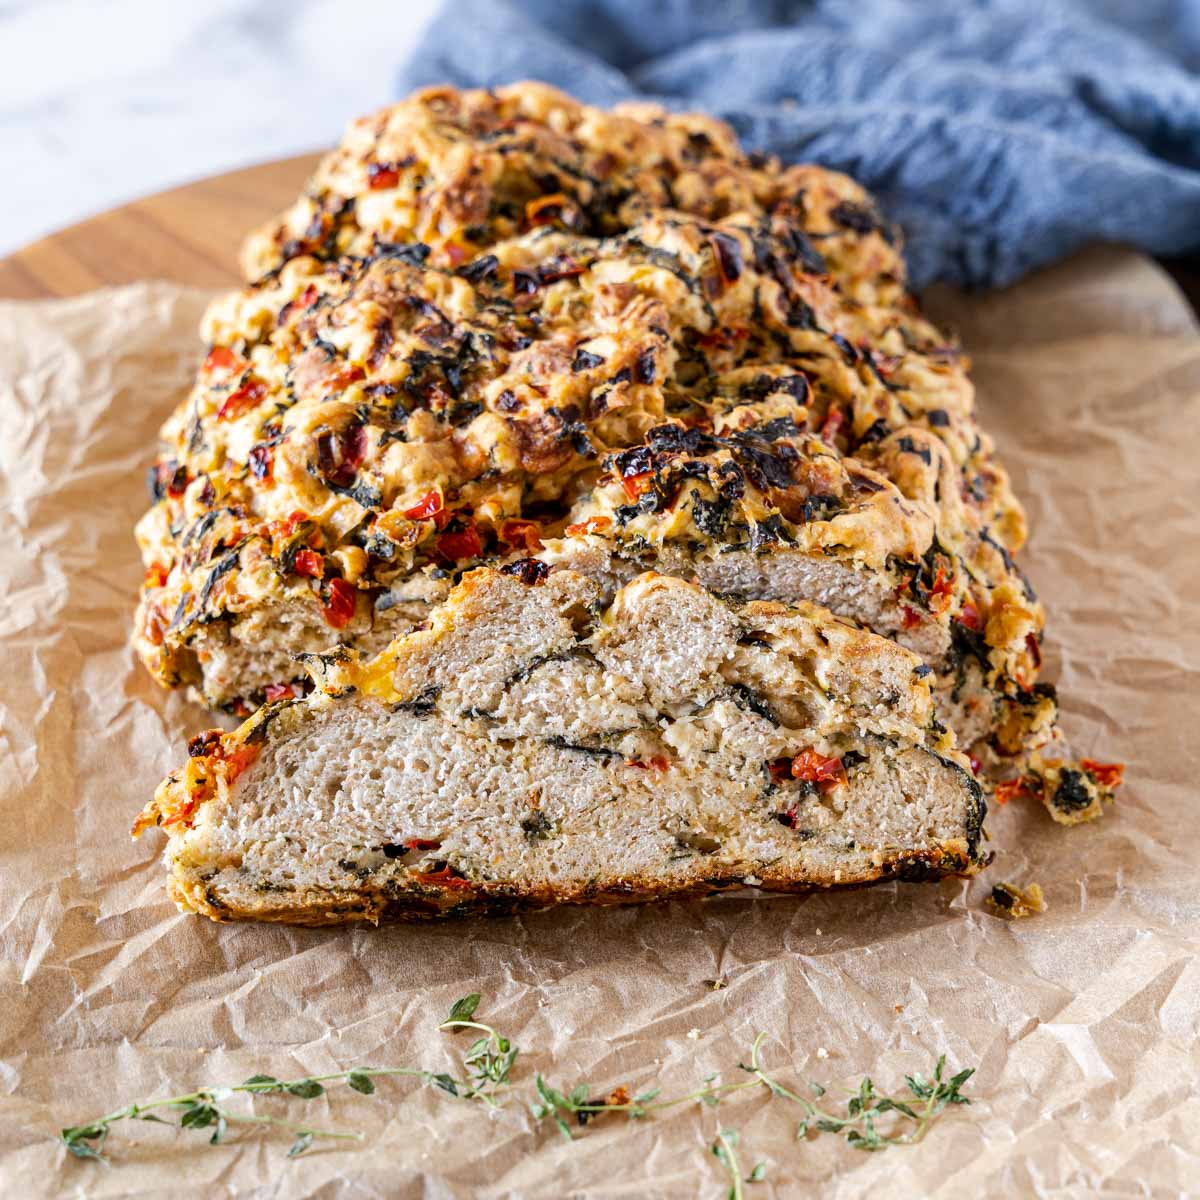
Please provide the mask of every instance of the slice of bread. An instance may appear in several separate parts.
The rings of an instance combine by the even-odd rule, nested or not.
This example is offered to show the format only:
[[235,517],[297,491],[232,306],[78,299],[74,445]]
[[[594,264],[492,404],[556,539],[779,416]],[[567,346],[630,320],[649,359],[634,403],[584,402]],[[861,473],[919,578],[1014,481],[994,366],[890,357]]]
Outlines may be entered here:
[[789,891],[968,872],[977,864],[984,805],[970,766],[935,719],[927,668],[910,652],[810,604],[723,601],[691,582],[647,572],[620,588],[607,606],[594,579],[531,561],[469,573],[422,630],[406,635],[368,662],[343,649],[308,662],[319,689],[305,699],[269,703],[231,735],[213,731],[192,740],[190,760],[162,784],[134,830],[160,825],[167,834],[171,893],[182,908],[222,920],[249,919],[314,924],[512,910],[564,902],[616,903],[702,893],[742,885]]

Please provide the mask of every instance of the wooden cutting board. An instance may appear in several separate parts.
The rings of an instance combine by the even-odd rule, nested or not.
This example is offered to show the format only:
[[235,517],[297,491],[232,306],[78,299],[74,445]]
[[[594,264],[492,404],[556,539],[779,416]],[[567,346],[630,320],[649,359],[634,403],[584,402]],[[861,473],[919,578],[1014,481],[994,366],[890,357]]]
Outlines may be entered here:
[[52,234],[0,260],[0,298],[27,299],[75,295],[101,286],[125,284],[144,279],[165,279],[187,285],[216,288],[237,282],[236,256],[245,233],[289,205],[301,191],[319,156],[314,154],[264,164],[209,178],[138,200]]

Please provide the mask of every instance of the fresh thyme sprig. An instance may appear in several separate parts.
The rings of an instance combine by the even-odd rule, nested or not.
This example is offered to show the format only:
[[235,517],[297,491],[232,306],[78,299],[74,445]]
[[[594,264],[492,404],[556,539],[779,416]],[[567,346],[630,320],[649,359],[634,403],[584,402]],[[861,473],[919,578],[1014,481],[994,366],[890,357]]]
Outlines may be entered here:
[[472,1020],[482,997],[477,992],[456,1000],[447,1019],[438,1026],[439,1030],[454,1032],[461,1029],[472,1029],[480,1031],[485,1035],[471,1044],[464,1059],[470,1074],[470,1080],[462,1092],[453,1094],[460,1094],[467,1099],[479,1099],[491,1107],[497,1107],[493,1095],[508,1085],[510,1073],[520,1050],[505,1036],[500,1034],[492,1026]]
[[[361,1067],[288,1081],[259,1073],[237,1085],[203,1088],[176,1096],[133,1103],[91,1121],[60,1130],[60,1141],[78,1158],[101,1160],[112,1126],[126,1120],[150,1121],[185,1129],[210,1130],[209,1144],[220,1144],[231,1126],[245,1125],[284,1129],[295,1134],[288,1157],[303,1155],[317,1140],[361,1141],[361,1132],[326,1129],[229,1106],[237,1095],[275,1095],[306,1101],[324,1095],[329,1084],[343,1084],[365,1096],[375,1093],[377,1078],[410,1077],[459,1098],[499,1108],[499,1100],[511,1087],[510,1076],[520,1049],[492,1026],[474,1019],[482,997],[474,992],[457,1000],[438,1029],[451,1034],[468,1029],[480,1033],[464,1054],[465,1078],[415,1067]],[[939,1114],[948,1106],[970,1103],[960,1089],[974,1072],[968,1068],[945,1080],[945,1057],[939,1057],[931,1081],[918,1074],[905,1078],[911,1097],[881,1096],[867,1077],[847,1102],[844,1117],[825,1110],[814,1103],[827,1093],[820,1084],[810,1083],[813,1100],[784,1085],[764,1068],[760,1051],[767,1034],[761,1032],[750,1046],[749,1061],[737,1066],[751,1078],[723,1083],[716,1074],[705,1077],[700,1088],[670,1099],[660,1099],[657,1086],[631,1098],[622,1086],[603,1098],[589,1098],[590,1086],[581,1082],[565,1093],[553,1087],[540,1073],[535,1076],[536,1101],[531,1107],[536,1120],[550,1120],[568,1140],[572,1138],[571,1121],[582,1127],[603,1113],[623,1112],[632,1120],[694,1101],[712,1107],[735,1092],[765,1087],[770,1094],[799,1105],[803,1112],[796,1138],[815,1132],[843,1133],[851,1145],[868,1152],[920,1141]],[[729,1200],[743,1200],[743,1185],[764,1179],[767,1164],[759,1162],[743,1180],[737,1157],[738,1133],[722,1128],[710,1149],[730,1176]],[[881,1130],[876,1122],[889,1116],[893,1124]],[[159,1113],[178,1115],[178,1121],[165,1120]]]
[[[767,1035],[760,1032],[750,1047],[749,1063],[738,1063],[740,1069],[753,1077],[749,1080],[722,1083],[714,1075],[704,1079],[704,1087],[671,1099],[658,1100],[659,1088],[630,1099],[622,1088],[603,1099],[588,1099],[589,1086],[581,1083],[565,1093],[551,1086],[539,1073],[534,1081],[540,1100],[531,1107],[535,1119],[551,1119],[565,1138],[572,1138],[569,1116],[582,1126],[604,1112],[623,1112],[633,1119],[693,1101],[713,1106],[728,1094],[763,1085],[773,1095],[798,1104],[805,1114],[796,1132],[799,1140],[813,1131],[844,1133],[848,1142],[859,1150],[876,1151],[892,1145],[911,1144],[921,1141],[933,1120],[949,1105],[969,1104],[969,1099],[961,1094],[961,1088],[975,1071],[968,1068],[944,1080],[945,1056],[938,1058],[932,1082],[919,1074],[905,1077],[912,1100],[879,1095],[869,1077],[865,1077],[847,1103],[844,1117],[827,1111],[767,1073],[762,1064],[761,1047]],[[900,1127],[882,1133],[875,1122],[888,1114],[896,1114]],[[827,1090],[817,1083],[809,1083],[814,1099],[821,1099]]]
[[495,1108],[495,1093],[508,1085],[508,1075],[519,1051],[493,1028],[471,1021],[481,997],[476,993],[457,1000],[439,1030],[453,1031],[462,1028],[482,1029],[486,1035],[471,1045],[464,1059],[468,1077],[462,1080],[449,1074],[412,1067],[363,1067],[287,1081],[266,1075],[254,1075],[240,1084],[206,1088],[176,1096],[133,1103],[83,1124],[61,1129],[60,1139],[74,1156],[86,1159],[104,1160],[103,1149],[113,1126],[123,1120],[138,1120],[175,1125],[157,1114],[161,1110],[179,1114],[179,1129],[213,1129],[208,1141],[215,1146],[223,1141],[230,1125],[268,1126],[288,1130],[296,1135],[287,1156],[296,1157],[308,1150],[316,1139],[361,1141],[363,1133],[327,1129],[230,1108],[226,1101],[239,1094],[259,1095],[274,1094],[302,1100],[314,1099],[326,1093],[326,1084],[341,1083],[364,1095],[374,1094],[376,1078],[412,1077],[461,1099],[477,1100]]
[[744,1181],[735,1151],[740,1139],[738,1132],[730,1129],[722,1129],[709,1149],[726,1170],[730,1181],[730,1186],[725,1200],[744,1200],[743,1182],[754,1183],[762,1181],[766,1173],[766,1164],[760,1161],[754,1167]]

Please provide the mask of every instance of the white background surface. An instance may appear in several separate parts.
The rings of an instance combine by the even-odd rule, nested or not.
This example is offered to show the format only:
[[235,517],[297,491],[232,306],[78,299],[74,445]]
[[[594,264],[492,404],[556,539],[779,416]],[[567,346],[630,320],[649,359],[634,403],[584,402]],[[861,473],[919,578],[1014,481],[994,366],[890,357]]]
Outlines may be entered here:
[[0,231],[0,255],[50,231],[133,198],[209,174],[331,145],[351,118],[394,99],[394,73],[440,3],[435,0],[0,0]]

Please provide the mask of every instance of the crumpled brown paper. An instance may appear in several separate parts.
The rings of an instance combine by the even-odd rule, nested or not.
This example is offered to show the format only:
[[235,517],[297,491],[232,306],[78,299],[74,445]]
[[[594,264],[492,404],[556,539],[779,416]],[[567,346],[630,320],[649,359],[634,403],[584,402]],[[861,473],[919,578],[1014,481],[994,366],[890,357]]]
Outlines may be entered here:
[[[935,316],[960,329],[974,357],[984,416],[1029,508],[1034,536],[1023,561],[1048,606],[1050,673],[1060,668],[1066,725],[1077,753],[1128,762],[1127,784],[1105,821],[1067,831],[1017,801],[988,818],[998,860],[980,879],[799,897],[740,898],[616,910],[574,909],[492,921],[326,931],[219,925],[177,914],[165,898],[157,837],[129,842],[129,821],[208,715],[150,683],[126,646],[140,566],[132,537],[157,426],[191,373],[202,295],[156,284],[62,302],[0,305],[0,739],[2,995],[0,999],[0,1193],[6,1196],[226,1194],[299,1197],[718,1197],[726,1184],[708,1148],[720,1126],[740,1130],[743,1166],[770,1164],[750,1196],[1172,1195],[1195,1188],[1200,1174],[1200,815],[1196,721],[1200,676],[1200,337],[1184,300],[1157,267],[1127,252],[1092,254],[989,298],[933,297]],[[512,1103],[497,1115],[410,1082],[383,1083],[371,1099],[342,1089],[303,1108],[314,1124],[365,1130],[362,1147],[286,1159],[287,1135],[238,1135],[224,1147],[141,1123],[116,1128],[110,1166],[75,1161],[52,1140],[57,1129],[138,1099],[266,1072],[287,1078],[359,1065],[411,1064],[451,1070],[466,1043],[434,1031],[455,997],[478,989],[482,1013],[522,1045]],[[866,1071],[888,1088],[944,1052],[953,1066],[978,1066],[971,1107],[952,1110],[920,1146],[865,1155],[832,1136],[796,1143],[797,1110],[756,1090],[709,1109],[689,1105],[643,1123],[605,1118],[568,1145],[550,1128],[534,1129],[526,1109],[536,1069],[558,1083],[689,1091],[712,1070],[731,1078],[760,1028],[768,1064],[795,1060],[795,1079],[850,1084]],[[1049,912],[1009,924],[982,906],[991,881],[1041,882]]]

